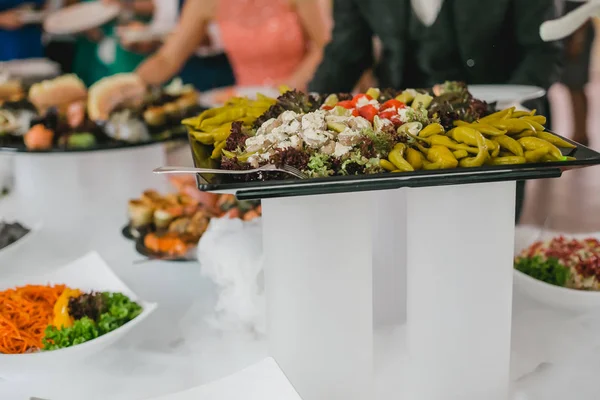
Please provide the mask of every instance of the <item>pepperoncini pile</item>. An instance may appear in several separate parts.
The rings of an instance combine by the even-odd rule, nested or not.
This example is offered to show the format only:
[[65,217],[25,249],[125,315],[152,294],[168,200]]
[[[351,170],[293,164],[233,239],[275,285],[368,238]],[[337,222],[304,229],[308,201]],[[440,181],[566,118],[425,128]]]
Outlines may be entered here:
[[227,139],[231,131],[232,123],[236,121],[241,121],[244,126],[250,127],[257,118],[267,111],[270,107],[276,103],[276,100],[268,97],[261,94],[257,94],[257,100],[251,100],[247,98],[238,97],[230,99],[224,106],[206,110],[196,117],[186,119],[182,121],[183,125],[187,126],[189,133],[199,142],[205,145],[210,145],[215,146],[210,157],[215,160],[220,158]]
[[434,170],[460,167],[464,168],[479,167],[486,165],[504,165],[571,160],[575,158],[564,156],[559,148],[576,148],[573,144],[545,131],[546,117],[537,115],[535,110],[530,112],[518,111],[513,107],[484,117],[472,123],[455,120],[453,129],[446,131],[441,124],[435,123],[426,126],[416,134],[408,133],[410,139],[408,144],[399,143],[390,152],[387,160],[380,160],[381,167],[390,172],[400,172],[420,170]]

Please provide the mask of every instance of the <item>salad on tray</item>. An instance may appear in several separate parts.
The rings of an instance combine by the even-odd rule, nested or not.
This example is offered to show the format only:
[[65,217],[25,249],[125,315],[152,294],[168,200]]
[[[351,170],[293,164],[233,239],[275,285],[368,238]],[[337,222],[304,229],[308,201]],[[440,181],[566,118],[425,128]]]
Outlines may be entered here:
[[[348,175],[480,167],[486,165],[504,165],[572,160],[560,150],[575,148],[573,144],[545,131],[546,117],[530,112],[518,111],[514,108],[497,111],[490,105],[473,97],[464,83],[448,82],[429,90],[408,89],[403,91],[372,89],[357,95],[343,94],[317,95],[288,90],[276,99],[258,95],[256,100],[235,97],[222,107],[207,110],[196,117],[184,120],[183,124],[187,126],[194,150],[197,166],[235,170],[253,169],[268,164],[294,166],[310,177]],[[250,175],[234,175],[229,179],[248,180],[280,178],[280,174],[270,172]]]
[[581,240],[565,238],[563,235],[544,242],[538,241],[522,251],[515,259],[515,269],[534,278],[550,284],[579,290],[596,291],[600,290],[600,241],[592,237]]

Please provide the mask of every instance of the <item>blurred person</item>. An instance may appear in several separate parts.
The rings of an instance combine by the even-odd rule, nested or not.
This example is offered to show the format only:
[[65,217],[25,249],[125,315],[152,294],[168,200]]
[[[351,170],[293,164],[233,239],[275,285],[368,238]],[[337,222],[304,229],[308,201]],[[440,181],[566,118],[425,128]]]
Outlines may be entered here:
[[[200,91],[205,91],[217,88],[231,86],[235,83],[234,74],[228,59],[220,45],[216,24],[212,23],[207,28],[205,39],[201,45],[187,61],[178,75],[182,80],[184,84],[191,84]],[[131,42],[127,41],[127,31],[132,29],[153,31],[160,34],[171,31],[176,25],[185,0],[155,0],[155,11],[152,21],[148,24],[129,24],[120,28],[118,32],[123,47],[139,54],[148,54],[159,49],[162,43],[160,40],[153,39]]]
[[282,84],[301,89],[305,88],[322,56],[322,49],[328,38],[328,26],[320,0],[190,0],[185,2],[178,25],[175,30],[158,52],[139,67],[137,72],[145,82],[152,85],[164,83],[180,71],[206,37],[208,24],[213,20],[217,23],[224,49],[232,65],[237,85],[248,86],[276,86]]
[[[350,91],[364,71],[374,64],[372,38],[375,34],[380,40],[382,47],[381,61],[374,68],[380,86],[397,88],[410,87],[429,87],[447,80],[458,80],[473,84],[518,84],[539,86],[546,89],[560,77],[561,44],[543,42],[538,34],[541,23],[558,15],[558,10],[554,0],[500,0],[476,2],[468,0],[441,0],[435,1],[405,0],[334,0],[334,28],[331,41],[325,49],[323,60],[309,86],[310,90],[325,92]],[[436,2],[440,9],[430,26],[423,22],[420,9]]]
[[40,25],[25,25],[20,16],[21,12],[32,5],[40,7],[44,5],[45,0],[1,0],[0,5],[0,61],[8,61],[17,59],[34,58],[43,57],[42,32]]
[[[129,50],[120,44],[117,35],[119,25],[121,25],[121,20],[107,26],[106,35],[113,41],[114,51],[114,61],[108,64],[109,74],[111,75],[119,73],[128,73],[133,71],[147,58],[147,54],[141,54],[137,52]],[[155,0],[135,0],[131,1],[125,0],[101,0],[106,4],[117,4],[122,8],[122,12],[126,14],[123,19],[125,23],[132,21],[131,23],[138,26],[142,26],[151,20],[155,11]],[[161,2],[166,0],[157,0]]]
[[[570,36],[565,40],[566,52],[566,63],[561,82],[569,89],[574,118],[574,133],[573,140],[587,146],[589,141],[587,126],[588,112],[588,100],[584,89],[589,81],[592,49],[595,36],[595,28],[592,19],[590,19]],[[566,0],[566,12],[570,12],[576,9],[585,3]]]
[[[144,20],[151,18],[154,8],[154,0],[134,0],[130,1],[108,0],[101,0],[107,4],[119,4],[122,9],[119,19],[97,28],[91,29],[77,36],[77,39],[73,71],[89,86],[104,77],[121,72],[132,72],[144,60],[145,56],[127,50],[120,47],[115,34],[117,25],[123,20],[133,20],[137,19]],[[79,0],[83,2],[96,0]]]
[[[44,53],[45,57],[59,64],[62,73],[71,73],[73,68],[73,63],[75,55],[76,40],[74,35],[59,35],[44,33],[42,37],[44,45]],[[75,3],[75,0],[48,0],[46,4],[46,11],[53,12]]]
[[[373,67],[379,86],[399,89],[408,87],[423,88],[450,80],[463,81],[469,84],[509,84],[532,85],[547,89],[559,79],[562,50],[559,42],[543,42],[539,34],[540,25],[545,21],[557,17],[560,11],[555,0],[501,0],[487,1],[455,0],[334,0],[334,27],[331,41],[326,47],[322,62],[309,85],[309,90],[326,93],[350,91],[364,72],[374,64],[372,37],[377,36],[381,42],[381,60]],[[524,182],[518,182],[516,218],[518,222],[523,203]],[[535,107],[541,112],[547,114],[549,109],[546,98]]]

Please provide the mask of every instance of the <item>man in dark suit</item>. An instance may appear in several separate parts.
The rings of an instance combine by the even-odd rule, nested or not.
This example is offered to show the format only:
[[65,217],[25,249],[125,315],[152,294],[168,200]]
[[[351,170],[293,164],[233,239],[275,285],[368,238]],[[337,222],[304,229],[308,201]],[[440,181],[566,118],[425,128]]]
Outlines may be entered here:
[[[555,18],[560,14],[555,0],[445,0],[433,25],[427,26],[419,20],[409,0],[334,0],[334,28],[331,42],[326,48],[323,60],[308,88],[312,91],[327,92],[350,91],[364,71],[374,66],[380,87],[427,87],[445,80],[461,80],[471,84],[518,84],[539,86],[546,89],[559,78],[562,53],[560,42],[543,42],[539,35],[540,24],[546,20]],[[382,44],[382,57],[378,64],[374,65],[372,36],[378,37]]]
[[[423,23],[411,5],[411,0],[334,0],[334,28],[331,41],[326,48],[323,60],[309,86],[309,90],[319,92],[350,92],[364,71],[373,67],[380,87],[405,88],[425,88],[449,80],[465,81],[469,84],[510,84],[533,85],[547,89],[560,78],[562,51],[560,42],[543,42],[539,34],[540,25],[547,20],[557,18],[560,10],[558,0],[444,0],[432,25]],[[381,60],[375,65],[372,39],[375,35],[380,39],[382,46]],[[523,184],[518,184],[517,217],[520,213],[523,194]],[[547,100],[535,105],[541,112],[548,113]]]

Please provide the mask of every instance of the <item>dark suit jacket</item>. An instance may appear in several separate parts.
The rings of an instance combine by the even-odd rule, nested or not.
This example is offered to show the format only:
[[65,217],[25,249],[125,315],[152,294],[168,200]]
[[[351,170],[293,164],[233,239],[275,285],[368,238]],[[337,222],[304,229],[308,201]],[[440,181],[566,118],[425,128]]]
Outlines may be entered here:
[[[542,21],[557,18],[559,10],[554,0],[453,0],[453,10],[455,25],[455,32],[462,61],[468,77],[467,84],[482,84],[505,83],[534,85],[546,88],[559,79],[562,51],[560,42],[544,43],[539,36],[539,29]],[[419,82],[403,82],[405,53],[411,51],[407,43],[409,18],[411,10],[410,0],[334,0],[334,27],[332,40],[326,48],[323,60],[309,86],[310,91],[325,92],[350,92],[363,72],[373,66],[380,86],[396,88],[419,87]],[[373,35],[379,37],[383,45],[381,61],[374,67],[372,40]]]

